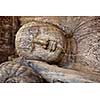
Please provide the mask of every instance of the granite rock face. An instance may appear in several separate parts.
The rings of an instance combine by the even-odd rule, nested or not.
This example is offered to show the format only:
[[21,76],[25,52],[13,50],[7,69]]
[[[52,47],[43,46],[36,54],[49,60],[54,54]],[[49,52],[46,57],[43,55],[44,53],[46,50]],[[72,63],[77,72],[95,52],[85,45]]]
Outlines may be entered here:
[[19,24],[18,17],[8,16],[0,16],[0,63],[4,62],[4,61],[8,60],[8,56],[9,56],[15,53],[15,35],[17,31],[19,28]]
[[[33,64],[34,62],[35,64],[34,59],[39,63],[38,61],[43,61],[48,63],[49,64],[55,64],[58,66],[57,69],[53,68],[52,70],[48,67],[47,66],[49,74],[45,71],[44,72],[40,71],[41,76],[45,77],[49,82],[53,82],[52,77],[54,79],[58,75],[64,82],[68,82],[65,79],[68,79],[70,82],[75,82],[75,80],[73,81],[74,76],[74,74],[77,81],[78,82],[93,82],[100,82],[99,75],[100,77],[100,25],[100,17],[90,16],[61,16],[26,16],[12,17],[6,16],[4,17],[0,17],[0,59],[1,57],[0,62],[1,63],[5,61],[9,59],[7,58],[15,53],[15,35],[17,32],[16,39],[16,49],[19,56],[25,56],[23,57],[30,59],[28,60],[33,60]],[[64,71],[68,74],[64,74],[63,69],[58,69],[60,68],[58,67],[66,68]],[[40,68],[45,68],[45,63],[42,67],[39,64]],[[60,52],[56,52],[57,48],[61,48],[58,51]],[[60,74],[58,74],[59,70],[63,72]],[[73,76],[72,81],[70,81],[71,76]],[[61,75],[65,75],[65,78],[62,77]],[[21,29],[18,31],[19,27]],[[43,35],[38,35],[41,33]],[[56,67],[54,66],[56,65],[52,66],[50,67]],[[90,75],[88,76],[84,77],[86,76],[84,75]],[[57,71],[57,74],[54,72]],[[34,50],[36,50],[35,54]],[[69,72],[71,72],[70,76]],[[55,73],[55,75],[53,74],[51,73]],[[33,71],[34,73],[34,68]],[[79,79],[81,78],[82,80]]]

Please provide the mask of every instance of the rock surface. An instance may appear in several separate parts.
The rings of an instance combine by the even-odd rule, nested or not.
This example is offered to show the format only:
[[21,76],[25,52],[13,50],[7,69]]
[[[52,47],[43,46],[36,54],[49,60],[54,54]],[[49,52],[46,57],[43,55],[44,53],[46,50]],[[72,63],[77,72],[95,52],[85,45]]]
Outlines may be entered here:
[[0,16],[0,63],[4,62],[4,61],[8,60],[8,56],[9,56],[15,53],[15,34],[19,28],[19,26],[18,17],[10,16]]
[[[33,68],[33,72],[36,71],[42,76],[49,82],[100,82],[100,52],[100,22],[100,17],[90,16],[63,16],[65,17],[59,16],[34,16],[28,17],[30,16],[14,17],[8,16],[2,17],[1,15],[0,20],[0,59],[1,57],[0,62],[1,63],[8,60],[9,56],[15,54],[15,34],[21,25],[23,27],[18,31],[19,35],[18,36],[16,35],[17,39],[16,40],[18,40],[16,45],[18,54],[25,57],[25,58],[29,58],[30,61],[26,60],[26,63],[31,61],[32,66],[28,65],[22,66],[27,67],[31,67]],[[5,71],[1,71],[2,80],[5,75]],[[32,25],[27,23],[34,23],[33,27],[29,27]],[[18,80],[14,78],[15,82],[20,82],[18,78]],[[38,34],[39,35],[33,34],[35,33],[43,33],[42,35]],[[44,61],[48,63],[49,64],[46,64],[40,61]],[[6,67],[4,66],[4,70],[6,70]],[[49,65],[51,64],[57,64],[55,65]],[[36,60],[38,61],[34,61],[34,59]],[[11,65],[12,67],[12,63],[11,61]],[[25,82],[27,79],[26,77]],[[33,66],[36,65],[36,67]],[[35,54],[34,52],[35,49]],[[3,66],[1,69],[2,70]],[[63,68],[58,68],[61,67]]]

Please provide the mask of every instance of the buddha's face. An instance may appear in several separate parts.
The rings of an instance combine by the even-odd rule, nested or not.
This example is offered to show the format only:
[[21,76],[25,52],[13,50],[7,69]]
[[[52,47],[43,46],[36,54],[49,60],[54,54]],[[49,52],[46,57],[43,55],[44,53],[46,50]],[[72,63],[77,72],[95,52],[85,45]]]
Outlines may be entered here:
[[59,62],[62,58],[63,57],[66,50],[66,43],[64,42],[65,40],[65,38],[62,31],[54,26],[47,24],[33,23],[29,23],[31,24],[26,24],[26,26],[21,28],[17,34],[16,39],[16,45],[18,53],[20,53],[20,55],[24,55],[26,58],[31,59],[42,60],[48,62]]

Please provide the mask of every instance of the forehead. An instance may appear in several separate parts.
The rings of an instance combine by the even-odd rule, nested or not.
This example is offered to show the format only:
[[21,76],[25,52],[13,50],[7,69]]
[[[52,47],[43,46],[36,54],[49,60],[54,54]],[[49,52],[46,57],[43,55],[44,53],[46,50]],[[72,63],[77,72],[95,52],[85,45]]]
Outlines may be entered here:
[[28,28],[29,32],[31,32],[38,33],[36,32],[41,31],[42,34],[42,31],[47,31],[48,30],[48,26],[46,25],[40,26],[42,25],[33,25]]
[[48,38],[48,36],[53,38],[54,37],[61,37],[62,33],[60,31],[53,27],[45,25],[41,26],[37,25],[39,26],[32,26],[28,28],[28,32],[33,35],[36,34],[39,36],[47,36]]

